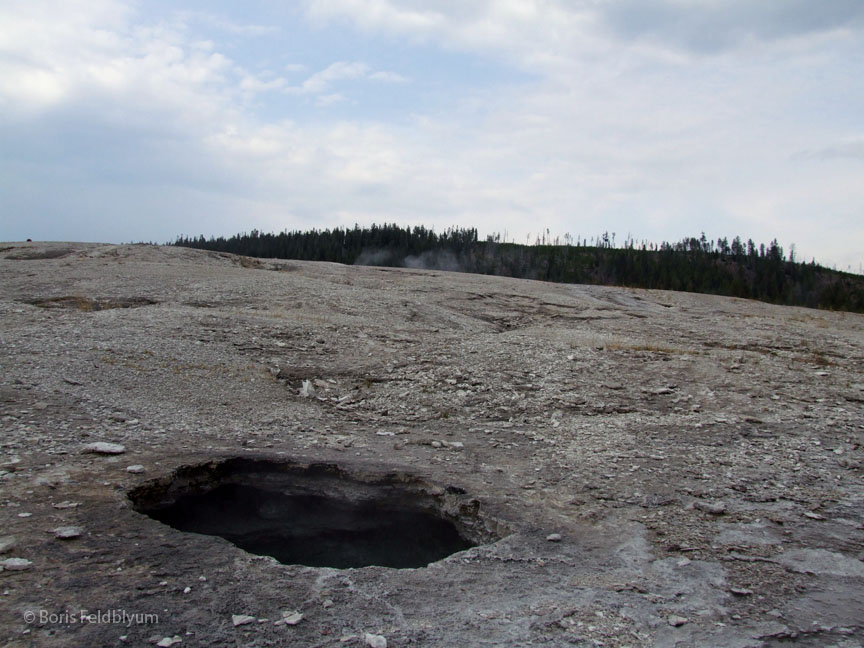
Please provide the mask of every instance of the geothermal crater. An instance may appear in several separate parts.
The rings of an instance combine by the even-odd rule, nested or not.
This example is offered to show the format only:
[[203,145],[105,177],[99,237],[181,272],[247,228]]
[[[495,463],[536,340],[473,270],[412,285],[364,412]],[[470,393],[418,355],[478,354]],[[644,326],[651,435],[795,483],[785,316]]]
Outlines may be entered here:
[[375,566],[398,568],[422,567],[460,551],[497,539],[483,524],[477,500],[469,500],[461,488],[428,486],[407,475],[394,473],[379,477],[355,477],[333,464],[315,464],[303,467],[279,462],[231,459],[180,468],[172,476],[136,487],[129,495],[137,511],[181,531],[218,536],[253,554],[271,556],[283,563],[317,567],[348,568]]

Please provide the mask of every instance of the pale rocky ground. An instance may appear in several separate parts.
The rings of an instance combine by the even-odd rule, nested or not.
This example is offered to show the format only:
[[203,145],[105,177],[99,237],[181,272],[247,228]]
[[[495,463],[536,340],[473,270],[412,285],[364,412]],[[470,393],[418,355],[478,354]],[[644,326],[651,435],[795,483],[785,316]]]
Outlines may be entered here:
[[[864,440],[864,317],[692,294],[555,284],[462,274],[251,259],[171,247],[8,243],[0,246],[0,566],[0,643],[7,646],[140,646],[180,639],[178,646],[364,646],[370,633],[398,646],[801,646],[847,648],[864,646],[864,486],[861,445]],[[420,569],[328,569],[286,565],[246,553],[220,538],[181,533],[132,510],[128,490],[183,466],[236,455],[338,464],[349,471],[379,474],[398,472],[465,490],[506,536]],[[158,615],[158,623],[81,623],[81,609]],[[124,454],[102,455],[83,451],[94,442],[123,444]],[[273,624],[285,610],[304,614],[297,625]],[[28,611],[68,617],[27,623]],[[255,622],[234,626],[231,615],[251,615]],[[303,380],[310,380],[315,393],[302,396]]]

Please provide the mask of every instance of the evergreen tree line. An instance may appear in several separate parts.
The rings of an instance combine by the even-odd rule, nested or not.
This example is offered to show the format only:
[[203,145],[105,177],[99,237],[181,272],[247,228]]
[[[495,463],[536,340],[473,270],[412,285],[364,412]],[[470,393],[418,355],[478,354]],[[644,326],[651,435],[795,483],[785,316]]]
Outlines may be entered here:
[[565,236],[565,245],[545,235],[530,246],[504,241],[497,233],[481,241],[475,228],[451,228],[440,234],[421,226],[410,228],[387,223],[379,226],[271,233],[254,231],[225,238],[178,237],[174,245],[257,257],[338,262],[348,264],[439,269],[567,283],[597,284],[706,293],[760,300],[772,303],[857,312],[864,312],[864,277],[825,268],[814,262],[804,263],[795,260],[794,249],[788,256],[775,240],[767,245],[739,238],[710,240],[704,236],[656,245],[629,239],[616,248],[613,235],[606,233],[590,240]]

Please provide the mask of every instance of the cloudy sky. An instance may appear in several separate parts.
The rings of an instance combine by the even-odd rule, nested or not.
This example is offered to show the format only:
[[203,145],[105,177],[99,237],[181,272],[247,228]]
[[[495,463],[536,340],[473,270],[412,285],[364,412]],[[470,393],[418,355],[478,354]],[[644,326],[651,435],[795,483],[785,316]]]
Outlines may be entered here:
[[864,259],[864,3],[859,0],[304,0],[0,0],[0,240],[168,241],[180,234],[228,235],[253,229],[275,231],[392,222],[436,227],[476,226],[482,235],[506,231],[510,240],[533,240],[540,231],[586,237],[614,231],[618,239],[676,240],[690,235],[734,236],[795,245],[799,256],[858,272]]

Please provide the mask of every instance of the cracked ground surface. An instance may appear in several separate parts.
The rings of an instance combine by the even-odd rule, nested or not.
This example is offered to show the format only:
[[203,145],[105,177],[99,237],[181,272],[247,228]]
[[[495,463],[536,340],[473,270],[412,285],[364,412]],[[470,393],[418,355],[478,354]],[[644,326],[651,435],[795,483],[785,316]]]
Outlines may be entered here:
[[[367,633],[386,638],[387,646],[828,646],[854,648],[864,645],[864,487],[861,446],[864,432],[864,317],[702,295],[535,282],[464,274],[255,259],[172,247],[9,243],[0,245],[0,639],[8,646],[125,646],[180,640],[179,646],[364,646]],[[324,462],[369,479],[400,473],[436,489],[461,489],[502,537],[419,569],[332,569],[287,565],[245,552],[220,538],[180,532],[134,511],[126,493],[149,480],[170,477],[178,468],[235,456],[309,465]],[[138,614],[127,624],[84,617],[81,610]],[[107,455],[84,451],[95,441],[123,445],[123,454]],[[278,622],[286,610],[304,615],[296,626]],[[72,526],[80,532],[63,540],[53,530]],[[234,626],[233,615],[248,615],[254,621]]]

